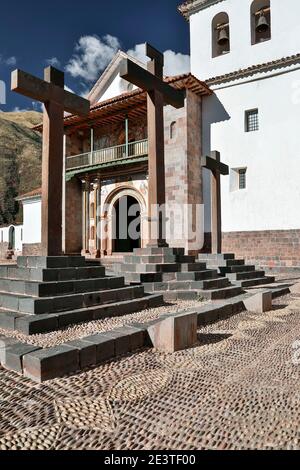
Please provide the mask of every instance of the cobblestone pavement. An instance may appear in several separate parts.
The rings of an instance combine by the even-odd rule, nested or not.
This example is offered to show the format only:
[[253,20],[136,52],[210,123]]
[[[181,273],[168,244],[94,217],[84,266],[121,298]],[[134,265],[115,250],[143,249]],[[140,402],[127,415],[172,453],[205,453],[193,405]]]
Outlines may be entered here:
[[269,449],[300,449],[300,353],[300,347],[295,341],[300,340],[300,294],[295,291],[293,295],[277,300],[274,311],[263,314],[243,313],[200,330],[197,345],[191,350],[168,355],[149,350],[142,350],[133,355],[126,356],[97,368],[41,385],[37,385],[11,372],[0,369],[0,449],[81,449],[130,450],[145,449],[149,450],[240,449],[250,448]]
[[201,301],[183,301],[171,302],[159,307],[153,308],[116,317],[109,317],[102,319],[78,324],[45,334],[40,334],[28,336],[16,331],[0,329],[0,335],[2,335],[18,339],[19,341],[45,348],[55,346],[91,335],[107,331],[137,322],[142,323],[150,321],[158,318],[164,314],[175,313],[181,311],[187,311],[192,308],[201,307],[211,302],[207,301],[199,302]]

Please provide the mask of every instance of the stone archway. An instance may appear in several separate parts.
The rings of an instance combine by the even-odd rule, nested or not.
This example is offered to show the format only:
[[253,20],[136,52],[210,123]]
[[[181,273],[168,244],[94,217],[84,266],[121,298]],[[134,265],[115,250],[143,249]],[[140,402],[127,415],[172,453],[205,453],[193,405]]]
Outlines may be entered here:
[[112,242],[112,251],[116,253],[131,253],[135,249],[141,247],[141,230],[140,232],[141,222],[140,218],[141,211],[140,206],[136,198],[128,195],[127,196],[123,196],[118,199],[115,204],[112,219],[113,230],[114,236]]
[[102,236],[101,234],[103,251],[110,257],[114,252],[118,251],[123,244],[118,244],[116,236],[118,227],[116,224],[116,210],[121,201],[125,198],[129,201],[129,205],[135,201],[138,205],[140,210],[138,215],[135,216],[139,218],[139,221],[133,221],[134,215],[132,215],[132,220],[129,216],[129,223],[133,222],[133,224],[140,225],[140,236],[139,240],[131,244],[128,240],[124,242],[123,247],[125,244],[125,252],[132,251],[134,248],[139,247],[144,248],[148,242],[148,225],[147,221],[148,217],[147,206],[146,202],[142,194],[136,189],[131,186],[124,185],[117,188],[108,195],[104,204],[101,228],[102,226]]

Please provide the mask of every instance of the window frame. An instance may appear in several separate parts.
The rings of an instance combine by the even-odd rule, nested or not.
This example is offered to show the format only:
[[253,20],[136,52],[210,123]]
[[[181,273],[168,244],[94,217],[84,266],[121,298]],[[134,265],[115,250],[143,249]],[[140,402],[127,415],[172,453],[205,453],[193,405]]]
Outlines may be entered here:
[[[244,117],[244,129],[246,133],[258,132],[260,129],[259,110],[259,108],[253,108],[251,109],[245,110]],[[255,124],[251,123],[249,120],[250,116],[252,115],[255,114],[256,116]]]
[[[237,170],[238,176],[238,190],[243,190],[247,189],[247,169],[245,166],[244,168],[240,168]],[[243,185],[241,185],[241,181],[243,181]]]

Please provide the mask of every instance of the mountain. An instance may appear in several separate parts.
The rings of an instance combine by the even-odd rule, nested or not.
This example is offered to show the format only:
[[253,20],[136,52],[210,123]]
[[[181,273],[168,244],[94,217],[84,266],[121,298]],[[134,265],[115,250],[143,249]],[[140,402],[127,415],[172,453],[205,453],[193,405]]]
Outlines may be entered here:
[[14,112],[10,113],[0,112],[0,225],[3,225],[21,221],[21,212],[18,203],[14,200],[20,194],[29,192],[41,185],[41,164],[42,142],[41,135],[31,128],[42,121],[42,113],[30,112]]

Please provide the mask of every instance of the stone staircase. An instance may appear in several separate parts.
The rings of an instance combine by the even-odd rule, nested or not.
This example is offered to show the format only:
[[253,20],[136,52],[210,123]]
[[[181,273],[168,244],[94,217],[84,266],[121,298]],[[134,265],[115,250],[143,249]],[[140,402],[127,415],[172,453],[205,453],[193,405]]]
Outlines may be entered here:
[[275,282],[275,277],[265,276],[265,271],[257,270],[254,265],[246,265],[244,260],[240,259],[235,259],[235,254],[199,254],[198,261],[206,263],[209,268],[212,269],[217,270],[218,274],[229,279],[231,283],[238,287],[245,288],[270,284]]
[[144,249],[135,249],[133,255],[124,256],[124,262],[115,264],[113,267],[115,274],[121,275],[125,276],[126,283],[130,285],[143,285],[146,293],[163,295],[165,301],[201,299],[213,300],[229,298],[239,295],[244,292],[240,286],[232,285],[228,278],[221,278],[218,274],[217,269],[207,269],[206,262],[200,261],[197,263],[194,256],[185,256],[184,249],[178,248],[146,248]]
[[0,266],[0,328],[19,331],[28,335],[47,332],[57,330],[73,324],[95,320],[110,316],[118,316],[158,306],[163,304],[163,296],[156,294],[146,294],[143,286],[131,286],[125,285],[124,276],[110,277],[105,275],[105,268],[101,266],[87,266],[84,257],[77,256],[63,257],[19,257],[16,265]]

